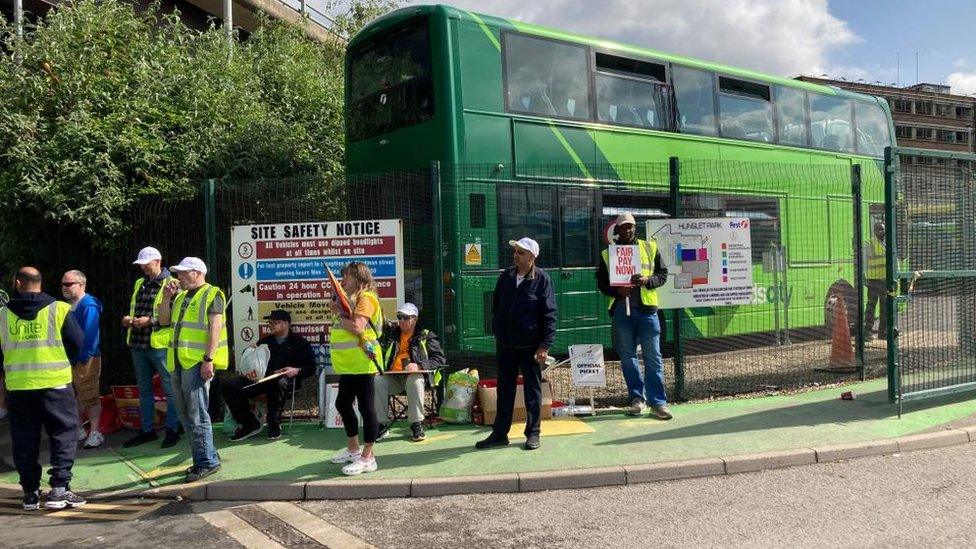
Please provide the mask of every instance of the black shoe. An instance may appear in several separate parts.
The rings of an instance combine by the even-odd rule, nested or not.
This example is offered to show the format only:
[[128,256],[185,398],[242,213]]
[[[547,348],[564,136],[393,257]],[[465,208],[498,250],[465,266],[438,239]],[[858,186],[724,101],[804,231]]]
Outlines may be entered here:
[[130,448],[149,442],[156,440],[158,437],[154,431],[143,431],[141,429],[139,433],[128,440],[123,444],[123,448]]
[[270,424],[269,422],[268,427],[268,436],[267,434],[269,440],[278,440],[281,436],[281,429],[279,424]]
[[228,439],[232,442],[238,442],[259,434],[261,430],[261,425],[257,424],[256,426],[238,426],[233,436]]
[[187,473],[185,480],[186,483],[195,482],[215,473],[220,469],[221,465],[219,464],[215,466],[207,468],[205,467],[193,467],[192,470]]
[[45,503],[45,508],[54,509],[74,508],[82,506],[86,504],[86,500],[82,497],[74,493],[70,489],[66,489],[58,495],[53,495],[53,491],[47,495]]
[[387,425],[380,423],[378,427],[377,435],[376,437],[376,441],[379,441],[385,438],[389,435],[389,425]]
[[179,434],[174,430],[166,429],[164,439],[161,445],[161,448],[167,448],[171,447],[175,445],[179,442],[180,438]]
[[534,435],[527,437],[526,441],[524,444],[524,450],[534,450],[540,448],[540,437],[537,435]]
[[425,432],[423,426],[421,422],[415,422],[410,425],[412,436],[412,441],[417,442],[424,440],[426,437]]
[[509,444],[509,439],[506,437],[498,437],[493,433],[485,439],[476,443],[476,449],[485,449],[497,446],[504,446]]
[[39,490],[36,490],[32,492],[25,492],[23,499],[23,510],[39,510],[39,504],[40,494]]

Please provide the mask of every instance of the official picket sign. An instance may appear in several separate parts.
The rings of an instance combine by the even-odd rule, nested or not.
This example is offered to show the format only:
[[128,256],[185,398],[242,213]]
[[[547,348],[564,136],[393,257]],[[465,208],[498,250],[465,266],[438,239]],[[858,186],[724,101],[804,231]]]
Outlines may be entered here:
[[233,226],[231,235],[233,312],[233,331],[234,347],[238,360],[243,349],[267,333],[267,325],[262,319],[274,309],[281,308],[288,310],[292,317],[292,330],[308,339],[320,356],[327,353],[330,326],[336,321],[328,306],[332,290],[326,274],[326,264],[340,280],[342,267],[352,261],[363,261],[370,269],[376,281],[384,316],[394,318],[397,305],[404,297],[404,283],[402,221],[394,219],[296,223]]
[[578,344],[569,346],[570,361],[572,372],[572,382],[574,387],[606,387],[606,375],[603,346],[599,344]]

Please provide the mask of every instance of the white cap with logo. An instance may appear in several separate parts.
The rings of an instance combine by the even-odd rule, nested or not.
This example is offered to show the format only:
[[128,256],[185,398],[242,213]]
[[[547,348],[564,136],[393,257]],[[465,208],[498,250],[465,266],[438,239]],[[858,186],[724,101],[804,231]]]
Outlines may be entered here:
[[403,304],[397,309],[397,313],[412,316],[419,316],[419,312],[418,308],[413,304],[408,302]]
[[144,265],[154,260],[161,260],[162,258],[161,254],[158,249],[148,246],[140,250],[136,259],[132,264],[139,265]]
[[179,264],[170,267],[169,270],[175,273],[186,271],[197,271],[203,274],[207,274],[207,268],[205,263],[200,258],[194,257],[186,257],[181,260]]
[[636,225],[636,221],[634,216],[630,212],[626,212],[618,215],[616,221],[616,225],[623,225],[627,224]]
[[530,252],[536,259],[540,252],[539,244],[534,240],[527,237],[523,237],[517,241],[515,240],[510,240],[508,245]]

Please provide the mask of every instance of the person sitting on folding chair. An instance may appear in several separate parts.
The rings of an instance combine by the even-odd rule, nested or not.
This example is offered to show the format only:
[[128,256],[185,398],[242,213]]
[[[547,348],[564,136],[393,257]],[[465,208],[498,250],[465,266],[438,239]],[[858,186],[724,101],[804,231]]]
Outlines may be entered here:
[[230,440],[237,443],[260,433],[262,426],[251,410],[249,400],[265,394],[267,409],[268,439],[275,440],[281,436],[280,415],[283,397],[300,387],[300,381],[314,374],[316,369],[313,350],[309,342],[302,336],[290,330],[291,317],[289,312],[283,309],[276,309],[266,316],[270,333],[258,340],[257,345],[267,345],[270,351],[266,374],[283,373],[280,377],[254,385],[255,379],[240,375],[232,376],[222,382],[221,393],[232,415],[238,426]]
[[413,303],[405,303],[397,309],[397,323],[384,324],[383,335],[388,342],[383,355],[388,358],[385,371],[390,373],[374,378],[374,401],[379,423],[378,441],[387,435],[391,421],[388,408],[389,396],[403,393],[407,394],[407,417],[410,422],[412,440],[416,442],[424,440],[426,435],[423,428],[425,387],[433,384],[433,374],[412,373],[399,373],[426,370],[438,370],[446,366],[446,358],[436,333],[426,329],[416,330],[419,313],[418,309]]

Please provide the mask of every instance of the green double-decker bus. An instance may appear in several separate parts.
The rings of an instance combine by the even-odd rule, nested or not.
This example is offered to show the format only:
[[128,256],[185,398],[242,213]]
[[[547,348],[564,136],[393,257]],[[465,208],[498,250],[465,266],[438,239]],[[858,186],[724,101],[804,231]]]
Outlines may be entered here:
[[[491,296],[499,271],[511,263],[508,240],[528,235],[541,242],[540,264],[553,276],[560,310],[556,352],[573,343],[609,341],[607,301],[597,290],[594,274],[608,225],[619,212],[632,211],[640,222],[672,212],[669,197],[669,159],[676,158],[681,166],[682,217],[746,217],[752,222],[755,304],[688,311],[682,331],[692,337],[721,338],[825,326],[831,319],[824,311],[833,296],[841,295],[854,312],[853,203],[850,166],[860,165],[864,185],[862,227],[866,236],[883,214],[881,158],[894,133],[889,108],[883,100],[832,88],[441,6],[417,6],[397,10],[372,22],[349,42],[346,62],[347,176],[351,182],[376,174],[422,171],[439,162],[441,231],[430,245],[441,246],[443,272],[414,273],[413,285],[427,310],[438,309],[449,350],[481,352],[493,350],[489,319]],[[384,213],[361,206],[349,213],[378,216]],[[431,239],[429,233],[407,231],[409,238]],[[430,193],[402,199],[431,200]],[[406,257],[407,268],[420,261]]]

